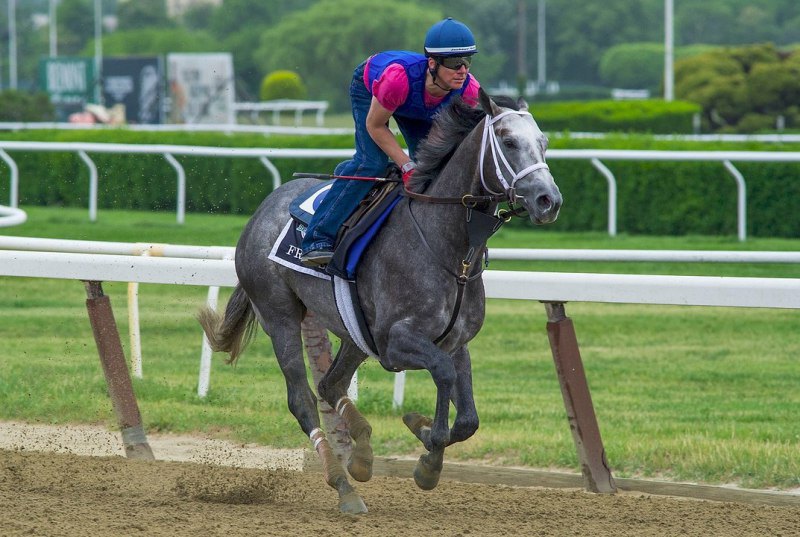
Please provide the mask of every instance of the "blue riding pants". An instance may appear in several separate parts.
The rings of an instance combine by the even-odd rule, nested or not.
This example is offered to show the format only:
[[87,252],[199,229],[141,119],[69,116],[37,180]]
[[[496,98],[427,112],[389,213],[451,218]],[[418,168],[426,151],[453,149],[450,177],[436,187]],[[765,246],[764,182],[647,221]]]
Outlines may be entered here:
[[[373,186],[374,182],[357,180],[337,179],[317,209],[309,224],[302,243],[302,249],[304,253],[316,250],[332,250],[339,229],[344,222],[355,210]],[[366,177],[383,177],[388,165],[388,157],[367,132],[366,120],[371,104],[372,96],[365,86],[363,81],[365,62],[355,69],[350,88],[350,96],[355,128],[355,143],[356,149],[353,158],[337,165],[334,171],[335,175]],[[419,141],[426,136],[430,128],[430,122],[423,120],[413,120],[405,118],[395,118],[413,159]]]

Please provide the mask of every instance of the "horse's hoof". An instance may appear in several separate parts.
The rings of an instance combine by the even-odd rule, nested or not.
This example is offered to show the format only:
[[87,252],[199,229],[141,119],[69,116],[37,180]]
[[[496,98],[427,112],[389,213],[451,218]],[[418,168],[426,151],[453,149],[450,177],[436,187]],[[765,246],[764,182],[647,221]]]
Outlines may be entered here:
[[373,461],[370,449],[370,458],[360,458],[351,457],[348,463],[347,468],[349,473],[356,481],[363,482],[369,481],[371,479],[373,472]]
[[425,490],[433,490],[438,484],[441,473],[441,467],[438,469],[434,469],[429,466],[424,459],[427,455],[422,455],[418,461],[413,474],[415,482],[420,489]]
[[368,512],[367,507],[359,495],[355,492],[348,492],[339,497],[339,508],[342,513],[349,514],[363,514]]

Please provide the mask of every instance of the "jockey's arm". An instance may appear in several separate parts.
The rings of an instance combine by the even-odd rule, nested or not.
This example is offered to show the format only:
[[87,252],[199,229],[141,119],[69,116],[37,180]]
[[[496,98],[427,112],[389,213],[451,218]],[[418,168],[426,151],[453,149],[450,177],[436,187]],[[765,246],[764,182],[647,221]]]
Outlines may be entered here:
[[394,112],[381,105],[377,99],[373,96],[366,120],[367,130],[370,136],[386,155],[400,167],[411,160],[401,147],[388,125],[389,120]]

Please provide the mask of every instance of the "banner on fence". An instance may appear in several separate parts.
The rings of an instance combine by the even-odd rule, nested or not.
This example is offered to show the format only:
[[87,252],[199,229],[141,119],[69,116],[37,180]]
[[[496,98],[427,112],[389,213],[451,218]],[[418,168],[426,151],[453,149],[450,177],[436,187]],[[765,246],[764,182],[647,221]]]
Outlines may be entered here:
[[125,117],[127,122],[131,124],[158,124],[163,122],[163,63],[159,57],[132,57],[120,58],[108,57],[103,59],[103,97],[104,105],[108,108],[121,104],[125,106]]
[[91,58],[69,57],[41,58],[39,65],[39,72],[40,86],[49,96],[51,102],[54,106],[58,121],[66,121],[71,113],[82,111],[87,103],[94,102],[95,79],[94,66]]
[[232,55],[228,53],[171,53],[167,57],[170,105],[169,123],[179,123],[232,124],[234,120],[234,79]]

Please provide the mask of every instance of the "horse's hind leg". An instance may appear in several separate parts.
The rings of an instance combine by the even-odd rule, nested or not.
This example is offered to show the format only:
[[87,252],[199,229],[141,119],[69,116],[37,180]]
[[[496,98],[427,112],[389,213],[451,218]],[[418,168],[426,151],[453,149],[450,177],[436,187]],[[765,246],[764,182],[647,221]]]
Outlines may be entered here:
[[359,365],[365,360],[366,355],[351,342],[344,340],[331,366],[319,384],[318,389],[320,396],[340,414],[344,420],[354,444],[347,466],[348,471],[353,478],[362,483],[372,478],[373,452],[370,442],[372,429],[369,423],[357,409],[355,405],[346,394],[352,378]]
[[342,512],[355,514],[367,512],[366,506],[350,484],[344,469],[336,456],[324,432],[321,428],[316,398],[307,380],[305,362],[303,357],[301,333],[301,322],[302,314],[299,305],[294,315],[276,311],[271,319],[263,315],[260,308],[254,304],[256,313],[265,331],[270,335],[275,353],[286,382],[289,409],[295,417],[304,433],[308,435],[321,460],[326,482],[339,493],[339,507]]

